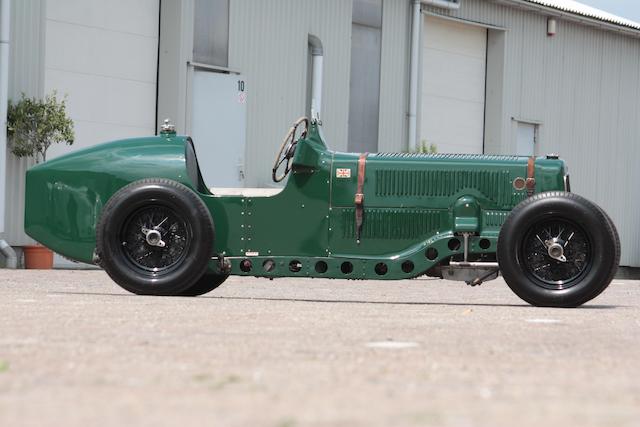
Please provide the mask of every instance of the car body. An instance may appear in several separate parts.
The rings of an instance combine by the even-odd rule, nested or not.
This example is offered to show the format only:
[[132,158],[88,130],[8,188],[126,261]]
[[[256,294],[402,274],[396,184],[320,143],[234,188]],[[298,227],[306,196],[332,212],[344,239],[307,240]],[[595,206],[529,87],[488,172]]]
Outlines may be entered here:
[[[157,136],[116,141],[81,150],[36,166],[27,172],[25,230],[31,237],[64,256],[77,261],[102,264],[105,258],[121,255],[100,252],[99,231],[104,208],[117,193],[130,186],[138,188],[148,179],[161,179],[160,186],[169,181],[197,196],[210,216],[215,235],[206,251],[207,262],[198,274],[221,277],[230,275],[268,277],[318,277],[350,279],[408,279],[427,274],[477,284],[497,276],[500,266],[496,257],[502,226],[515,208],[527,200],[543,194],[570,199],[567,166],[555,156],[533,158],[514,156],[447,154],[372,153],[367,155],[330,151],[324,141],[319,123],[311,123],[300,138],[291,137],[283,158],[291,162],[291,174],[282,189],[219,189],[207,187],[200,173],[200,163],[206,168],[206,159],[197,159],[193,141],[188,136],[178,136],[170,126]],[[149,236],[155,225],[142,226],[144,241],[140,244],[159,253],[167,248],[155,246]],[[147,282],[150,287],[162,269],[150,268]],[[605,221],[615,234],[613,223],[597,206]],[[565,284],[556,283],[554,290],[562,294]],[[548,239],[539,250],[552,250]],[[180,207],[172,207],[169,211],[181,216]],[[123,233],[123,225],[109,232]],[[586,225],[577,225],[584,233]]]

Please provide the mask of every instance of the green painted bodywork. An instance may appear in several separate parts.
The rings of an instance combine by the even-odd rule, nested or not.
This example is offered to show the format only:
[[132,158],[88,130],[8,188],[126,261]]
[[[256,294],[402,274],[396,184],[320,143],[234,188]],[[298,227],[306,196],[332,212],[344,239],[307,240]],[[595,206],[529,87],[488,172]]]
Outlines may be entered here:
[[[96,227],[102,208],[112,195],[125,185],[144,178],[168,178],[179,182],[197,192],[209,209],[215,225],[216,234],[210,270],[219,272],[218,254],[231,262],[231,274],[270,277],[295,276],[371,279],[400,279],[419,276],[439,263],[462,253],[461,245],[452,244],[451,239],[461,239],[460,232],[473,233],[470,242],[470,254],[494,255],[500,227],[511,209],[527,197],[526,190],[516,190],[513,185],[514,178],[526,177],[527,157],[479,155],[371,154],[367,157],[364,191],[364,220],[360,244],[356,240],[354,196],[356,192],[358,154],[334,152],[327,149],[317,125],[311,125],[307,138],[298,142],[293,163],[293,169],[283,190],[271,197],[218,196],[209,192],[195,173],[198,160],[189,155],[191,139],[170,133],[152,137],[115,141],[70,154],[36,166],[27,172],[25,228],[29,235],[46,246],[71,259],[92,263],[96,244]],[[565,166],[562,160],[538,158],[535,163],[536,192],[564,190]],[[387,274],[377,275],[375,265],[382,262],[387,265]],[[273,270],[266,272],[262,265],[268,260],[276,262]],[[242,260],[251,260],[251,271],[241,271]],[[430,259],[425,255],[428,248],[437,249],[437,256]],[[326,263],[326,272],[317,272],[316,267],[319,261]],[[207,168],[207,160],[200,158],[200,166]],[[291,262],[302,267],[290,270]]]

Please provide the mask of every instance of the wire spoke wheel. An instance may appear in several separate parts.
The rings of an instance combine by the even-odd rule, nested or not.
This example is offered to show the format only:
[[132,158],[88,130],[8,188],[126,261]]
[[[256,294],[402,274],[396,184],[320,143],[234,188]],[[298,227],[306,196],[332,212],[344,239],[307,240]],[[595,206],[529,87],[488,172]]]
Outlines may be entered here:
[[179,265],[186,255],[191,241],[191,231],[186,222],[177,215],[172,209],[162,206],[150,206],[141,209],[133,213],[125,223],[121,233],[122,249],[126,257],[135,267],[155,275],[166,273]]
[[565,289],[574,285],[591,267],[592,262],[591,247],[586,233],[579,227],[565,220],[558,219],[543,221],[533,226],[523,240],[520,255],[527,273],[533,277],[538,285],[550,289]]
[[133,182],[117,191],[108,201],[102,211],[96,234],[97,248],[100,264],[114,281],[123,288],[135,294],[176,296],[183,295],[197,295],[207,290],[206,286],[212,287],[212,282],[202,278],[207,273],[214,242],[214,224],[207,206],[194,191],[180,183],[162,178],[150,178]]
[[521,298],[532,305],[552,307],[577,307],[597,297],[611,282],[617,269],[620,256],[619,238],[613,223],[603,210],[588,200],[576,194],[556,191],[540,193],[528,198],[516,206],[507,217],[500,231],[496,253],[501,272],[508,286]]

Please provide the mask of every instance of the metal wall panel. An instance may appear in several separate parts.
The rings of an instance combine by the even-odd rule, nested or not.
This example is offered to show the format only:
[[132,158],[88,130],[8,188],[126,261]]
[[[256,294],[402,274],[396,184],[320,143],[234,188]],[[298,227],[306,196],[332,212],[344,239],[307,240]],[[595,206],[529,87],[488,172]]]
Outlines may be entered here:
[[378,152],[379,111],[380,99],[380,63],[381,41],[381,29],[358,24],[354,22],[352,26],[352,40],[350,98],[348,151],[353,152]]
[[[73,147],[61,145],[51,147],[47,157],[51,158],[66,152],[109,140],[129,136],[147,135],[154,132],[155,113],[157,50],[158,0],[148,0],[131,3],[123,0],[106,4],[97,0],[90,2],[84,1],[81,8],[72,0],[28,0],[12,2],[11,28],[12,32],[9,96],[16,101],[23,91],[27,96],[40,97],[56,89],[60,96],[68,95],[68,112],[75,123],[76,141]],[[17,246],[34,243],[23,231],[24,211],[24,177],[32,160],[19,160],[8,153],[5,239],[11,244]]]
[[247,153],[246,158],[247,186],[271,186],[271,159],[275,157],[281,141],[293,121],[306,113],[308,35],[313,34],[321,40],[324,48],[323,96],[322,117],[324,132],[328,143],[333,149],[346,150],[348,130],[351,20],[352,6],[350,1],[338,0],[280,0],[274,1],[252,0],[238,0],[230,3],[229,67],[242,73],[251,84],[247,101]]
[[[598,203],[611,215],[619,230],[622,246],[621,265],[640,266],[640,226],[637,220],[640,203],[634,195],[636,183],[640,180],[640,170],[636,166],[640,153],[637,142],[640,138],[640,39],[558,17],[558,31],[555,37],[547,37],[546,30],[548,14],[516,7],[506,1],[464,0],[457,12],[428,7],[427,12],[505,28],[503,95],[503,110],[488,108],[485,133],[492,139],[484,148],[491,153],[513,153],[516,142],[517,120],[539,123],[539,153],[558,152],[569,164],[574,191]],[[496,58],[495,52],[489,51],[489,58]],[[490,114],[502,114],[500,121]]]
[[408,116],[408,98],[410,55],[411,2],[402,0],[384,0],[383,2],[380,92],[380,105],[378,139],[378,148],[380,152],[399,151],[406,149]]
[[[11,36],[10,59],[9,94],[11,100],[18,100],[21,94],[38,97],[43,95],[44,80],[45,0],[23,0],[11,2]],[[5,233],[0,236],[13,246],[27,245],[35,243],[23,232],[25,176],[26,170],[32,165],[32,161],[27,159],[19,159],[7,151],[7,170],[0,173],[7,173],[7,180],[5,206]]]
[[[247,146],[247,186],[270,186],[269,168],[270,162],[292,120],[305,113],[307,80],[307,34],[314,34],[321,39],[324,47],[323,128],[328,144],[334,149],[347,150],[349,106],[350,49],[352,6],[351,1],[339,0],[281,0],[266,2],[258,0],[240,0],[230,3],[230,22],[229,68],[242,72],[251,83],[251,94],[248,99]],[[378,145],[380,151],[399,151],[406,147],[409,54],[410,2],[402,0],[383,0]]]
[[[622,242],[622,265],[640,266],[640,227],[637,220],[640,202],[630,195],[636,194],[635,183],[640,181],[640,170],[635,165],[640,157],[640,119],[640,40],[558,17],[558,34],[554,37],[546,37],[547,14],[515,7],[507,1],[481,0],[462,0],[460,10],[450,11],[429,7],[424,11],[504,29],[504,42],[488,44],[504,50],[504,75],[501,89],[499,108],[488,110],[487,123],[485,149],[493,153],[511,153],[515,148],[516,125],[513,119],[539,122],[539,152],[558,151],[570,164],[573,190],[599,203],[608,211],[618,226]],[[307,34],[314,34],[322,40],[325,52],[323,99],[323,119],[326,138],[332,149],[345,150],[347,146],[350,66],[351,2],[342,0],[234,0],[230,7],[229,67],[246,74],[253,87],[248,102],[247,154],[248,186],[270,186],[270,163],[286,130],[296,117],[305,113],[307,100]],[[379,148],[383,151],[400,151],[406,147],[410,17],[410,2],[406,0],[384,0],[381,57]],[[44,0],[23,0],[12,4],[13,35],[11,89],[14,96],[23,91],[30,95],[43,95],[43,80]],[[23,189],[14,177],[23,177],[27,164],[13,161],[8,164],[7,207],[7,233],[4,237],[15,245],[29,243],[21,230]],[[495,52],[489,51],[489,58],[495,58]]]

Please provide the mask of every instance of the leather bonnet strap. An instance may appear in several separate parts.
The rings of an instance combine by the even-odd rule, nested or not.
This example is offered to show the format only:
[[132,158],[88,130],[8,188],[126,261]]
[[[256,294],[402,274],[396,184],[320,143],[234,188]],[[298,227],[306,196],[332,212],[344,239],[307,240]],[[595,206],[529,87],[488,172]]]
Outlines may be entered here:
[[358,162],[357,190],[355,196],[355,204],[356,238],[358,244],[360,243],[360,239],[364,217],[364,206],[363,208],[364,200],[364,187],[365,177],[366,159],[369,153],[364,153],[360,155]]
[[527,175],[526,184],[527,194],[529,198],[534,194],[536,181],[535,178],[535,157],[531,156],[533,157],[529,157],[527,167]]

